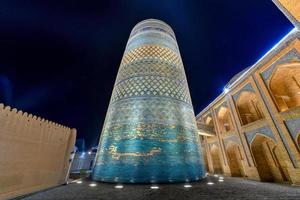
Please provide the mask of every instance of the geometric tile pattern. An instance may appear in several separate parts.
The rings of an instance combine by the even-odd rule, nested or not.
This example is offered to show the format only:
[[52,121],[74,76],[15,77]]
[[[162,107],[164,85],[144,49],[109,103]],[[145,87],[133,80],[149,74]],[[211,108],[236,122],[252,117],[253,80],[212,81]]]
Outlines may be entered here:
[[245,133],[246,137],[247,140],[249,145],[251,145],[255,136],[258,134],[260,134],[268,137],[274,140],[275,143],[277,143],[276,139],[272,131],[269,126],[265,126],[260,128],[259,128]]
[[[115,83],[111,99],[102,131],[95,166],[92,177],[94,180],[110,182],[140,183],[167,182],[181,182],[201,179],[205,174],[203,163],[200,143],[193,109],[187,82],[179,51],[167,47],[177,47],[177,43],[172,29],[166,24],[158,20],[146,20],[136,25],[131,34],[124,54]],[[135,45],[131,42],[133,38]]]
[[159,59],[159,60],[168,62],[173,63],[177,65],[182,65],[182,62],[180,58],[176,53],[171,50],[170,49],[154,45],[145,45],[138,48],[136,48],[128,52],[124,55],[122,60],[121,62],[121,66],[125,65],[129,63],[137,60],[146,58]]
[[174,98],[183,101],[187,103],[191,103],[190,99],[190,95],[188,91],[187,85],[183,82],[178,80],[171,79],[166,77],[154,76],[136,76],[138,77],[133,77],[120,82],[115,86],[112,97],[112,102],[125,98],[136,96],[162,96]]
[[159,60],[147,59],[143,59],[143,60],[131,62],[131,63],[121,67],[119,70],[117,78],[117,83],[122,80],[130,78],[136,76],[161,76],[173,79],[177,79],[181,81],[185,80],[184,72],[182,67],[179,67],[171,63],[167,62],[163,62]]

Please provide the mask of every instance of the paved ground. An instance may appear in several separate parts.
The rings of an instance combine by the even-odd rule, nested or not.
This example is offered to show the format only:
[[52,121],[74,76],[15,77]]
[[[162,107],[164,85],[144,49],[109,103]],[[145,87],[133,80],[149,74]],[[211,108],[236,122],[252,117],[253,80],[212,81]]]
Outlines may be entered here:
[[[89,186],[92,182],[88,180],[83,180],[81,184],[77,183],[70,184],[67,186],[62,186],[42,192],[23,198],[23,200],[77,200],[81,199],[88,200],[92,200],[96,199],[103,200],[148,200],[153,199],[160,200],[164,199],[181,200],[189,199],[190,200],[205,200],[209,199],[214,200],[226,200],[228,199],[233,200],[237,199],[250,200],[271,200],[269,199],[276,200],[282,199],[289,200],[300,200],[300,187],[295,187],[271,183],[264,183],[237,178],[224,177],[224,182],[220,182],[218,177],[209,176],[207,179],[200,182],[195,182],[190,184],[191,187],[188,186],[184,187],[184,184],[169,184],[157,185],[159,189],[150,189],[151,185],[123,185],[123,188],[119,189],[115,188],[116,184],[96,183],[97,185],[93,187]],[[213,182],[213,185],[208,185],[207,182]]]

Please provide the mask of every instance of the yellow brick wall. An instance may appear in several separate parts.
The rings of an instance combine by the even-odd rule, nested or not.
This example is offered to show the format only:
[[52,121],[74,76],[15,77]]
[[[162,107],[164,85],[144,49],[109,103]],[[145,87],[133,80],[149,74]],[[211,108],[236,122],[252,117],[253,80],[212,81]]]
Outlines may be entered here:
[[[268,180],[278,182],[289,182],[295,184],[300,184],[300,148],[297,139],[293,138],[290,133],[285,121],[289,119],[299,119],[300,113],[300,108],[298,107],[282,112],[278,110],[265,81],[263,79],[261,74],[272,67],[275,63],[291,51],[300,54],[300,49],[299,32],[298,36],[294,35],[288,42],[282,42],[282,48],[274,54],[265,62],[259,68],[254,70],[230,88],[226,94],[222,94],[211,104],[197,116],[197,120],[205,121],[205,116],[212,116],[216,132],[216,137],[204,137],[207,144],[205,148],[210,172],[214,171],[212,159],[212,152],[209,148],[213,143],[218,145],[219,158],[224,175],[235,175],[236,167],[243,168],[242,176],[255,180]],[[241,119],[238,111],[234,95],[239,93],[245,86],[251,84],[254,93],[263,113],[263,118],[245,125],[241,124]],[[217,114],[218,108],[224,104],[225,102],[230,111],[230,116],[232,120],[233,130],[228,132],[221,132]],[[252,146],[252,142],[255,137],[250,142],[246,133],[251,133],[265,127],[266,127],[273,136],[257,146]],[[228,153],[227,145],[225,145],[225,140],[235,135],[235,143],[238,145],[241,152],[240,161],[232,166],[230,162],[233,162],[232,153]],[[299,62],[293,59],[292,63]]]
[[76,130],[63,126],[17,110],[0,104],[0,199],[9,198],[29,193],[61,184],[65,183],[69,165],[69,156],[74,147],[76,135]]

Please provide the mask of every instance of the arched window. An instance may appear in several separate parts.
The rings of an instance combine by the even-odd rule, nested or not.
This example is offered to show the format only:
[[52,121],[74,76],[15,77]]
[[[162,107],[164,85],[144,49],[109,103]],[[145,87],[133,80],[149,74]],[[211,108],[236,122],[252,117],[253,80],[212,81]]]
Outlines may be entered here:
[[230,116],[230,112],[228,108],[223,106],[219,109],[218,116],[217,114],[219,123],[221,131],[222,132],[227,132],[233,130],[232,121]]
[[215,129],[213,120],[211,116],[207,116],[205,120],[205,124],[208,129],[213,132],[215,132]]
[[295,107],[300,106],[300,63],[298,62],[296,63],[292,63],[279,66],[274,73],[270,81],[270,90],[273,97],[280,112],[281,111],[285,111],[291,108]]
[[256,96],[254,92],[247,91],[243,91],[240,95],[237,101],[237,109],[239,113],[241,119],[242,125],[246,125],[247,124],[258,120],[263,118],[263,113],[260,105]]

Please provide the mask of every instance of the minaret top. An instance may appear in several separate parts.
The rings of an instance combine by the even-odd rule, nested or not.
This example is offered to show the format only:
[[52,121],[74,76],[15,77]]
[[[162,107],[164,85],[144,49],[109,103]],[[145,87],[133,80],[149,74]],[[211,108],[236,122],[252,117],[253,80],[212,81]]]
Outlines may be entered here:
[[138,33],[149,31],[158,31],[163,32],[169,35],[173,38],[175,39],[175,34],[171,27],[166,23],[160,20],[156,19],[147,19],[140,22],[135,25],[131,32],[130,37],[132,37]]

